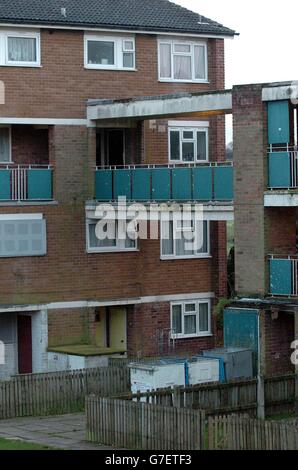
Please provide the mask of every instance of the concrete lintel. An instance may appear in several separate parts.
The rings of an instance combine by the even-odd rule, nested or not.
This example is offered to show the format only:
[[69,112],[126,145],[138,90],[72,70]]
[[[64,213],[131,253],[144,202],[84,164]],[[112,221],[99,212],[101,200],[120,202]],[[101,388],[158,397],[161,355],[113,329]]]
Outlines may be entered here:
[[232,109],[232,91],[221,91],[223,92],[192,94],[188,94],[174,97],[170,96],[156,97],[124,101],[91,103],[87,104],[87,114],[88,120],[132,119],[149,119],[176,116],[184,116],[191,115],[198,118],[201,112],[203,116],[215,114],[230,113]]
[[264,206],[267,207],[298,207],[298,192],[297,194],[293,194],[287,191],[283,192],[275,193],[274,192],[270,193],[265,193],[264,198]]
[[265,101],[288,100],[288,99],[293,100],[295,100],[297,105],[298,95],[298,81],[293,82],[289,85],[283,85],[279,86],[267,87],[263,88],[262,93],[262,100]]
[[[193,211],[200,206],[203,212],[203,219],[210,221],[234,221],[234,205],[229,203],[225,204],[210,204],[188,203],[182,204],[174,201],[162,204],[154,203],[142,203],[136,202],[128,203],[126,210],[128,211],[130,207],[136,212],[140,211],[139,218],[142,219],[142,213],[145,209],[148,216],[154,217],[154,211],[158,214],[165,212],[171,212],[180,211],[183,209],[184,212]],[[104,202],[89,201],[86,205],[86,218],[95,218],[95,211],[100,205],[103,211],[108,211],[111,207],[116,211],[118,207],[117,203],[111,202],[112,203]],[[126,218],[126,213],[123,212],[123,218]]]

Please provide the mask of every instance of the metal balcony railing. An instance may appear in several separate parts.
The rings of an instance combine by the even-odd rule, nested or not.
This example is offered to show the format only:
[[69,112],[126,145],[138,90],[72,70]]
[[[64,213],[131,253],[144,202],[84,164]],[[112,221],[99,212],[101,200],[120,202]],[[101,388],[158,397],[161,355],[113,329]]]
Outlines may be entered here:
[[2,164],[0,166],[0,201],[14,201],[18,202],[27,201],[34,201],[52,200],[53,196],[52,185],[52,167],[49,165],[24,165]]
[[128,200],[141,201],[168,201],[172,200],[179,201],[233,201],[233,163],[224,163],[159,165],[133,165],[122,167],[96,167],[95,178],[96,200],[101,201],[113,201],[124,195]]
[[294,297],[298,296],[298,257],[294,256],[270,255],[269,260],[270,289],[270,294],[274,296],[281,296]]
[[282,147],[274,147],[270,146],[268,155],[269,177],[268,185],[269,189],[294,189],[298,188],[298,151],[297,147],[293,147],[288,146]]

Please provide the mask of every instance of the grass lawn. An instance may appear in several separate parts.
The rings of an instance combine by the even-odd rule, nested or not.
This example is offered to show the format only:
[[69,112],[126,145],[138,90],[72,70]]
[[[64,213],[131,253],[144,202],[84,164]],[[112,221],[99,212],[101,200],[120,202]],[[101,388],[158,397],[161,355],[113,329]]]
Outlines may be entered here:
[[0,451],[5,450],[21,450],[19,451],[28,450],[54,450],[54,448],[48,446],[31,443],[19,440],[13,440],[0,438]]

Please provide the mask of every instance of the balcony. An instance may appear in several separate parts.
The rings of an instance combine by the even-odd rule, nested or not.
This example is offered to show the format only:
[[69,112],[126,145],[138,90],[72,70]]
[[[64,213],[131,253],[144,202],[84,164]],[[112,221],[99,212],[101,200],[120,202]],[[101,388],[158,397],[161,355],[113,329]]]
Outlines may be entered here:
[[283,149],[281,148],[274,151],[269,152],[269,183],[268,185],[269,189],[274,190],[284,189],[288,190],[293,189],[298,189],[298,152],[296,148],[292,148],[292,151],[288,148]]
[[8,164],[6,165],[0,165],[0,202],[14,202],[37,201],[49,201],[53,199],[52,180],[52,169],[50,165],[18,165]]
[[152,201],[172,201],[231,202],[233,199],[233,165],[228,163],[223,164],[215,163],[216,164],[198,165],[191,164],[183,165],[157,165],[117,167],[109,167],[105,168],[97,167],[95,174],[95,184],[96,200],[101,201],[115,201],[118,197],[125,196],[127,200],[147,202]]
[[298,296],[298,258],[294,256],[271,256],[269,260],[270,289],[270,295],[277,296],[295,297]]

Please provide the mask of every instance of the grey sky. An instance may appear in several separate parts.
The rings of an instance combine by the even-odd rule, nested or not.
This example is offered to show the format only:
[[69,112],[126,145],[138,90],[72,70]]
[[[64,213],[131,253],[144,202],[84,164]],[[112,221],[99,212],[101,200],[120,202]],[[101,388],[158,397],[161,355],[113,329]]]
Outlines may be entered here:
[[178,4],[197,12],[236,30],[241,35],[232,40],[226,40],[226,86],[230,87],[234,84],[298,80],[298,64],[296,48],[297,42],[297,32],[298,4],[297,0],[251,0],[247,2],[239,0],[173,0]]

